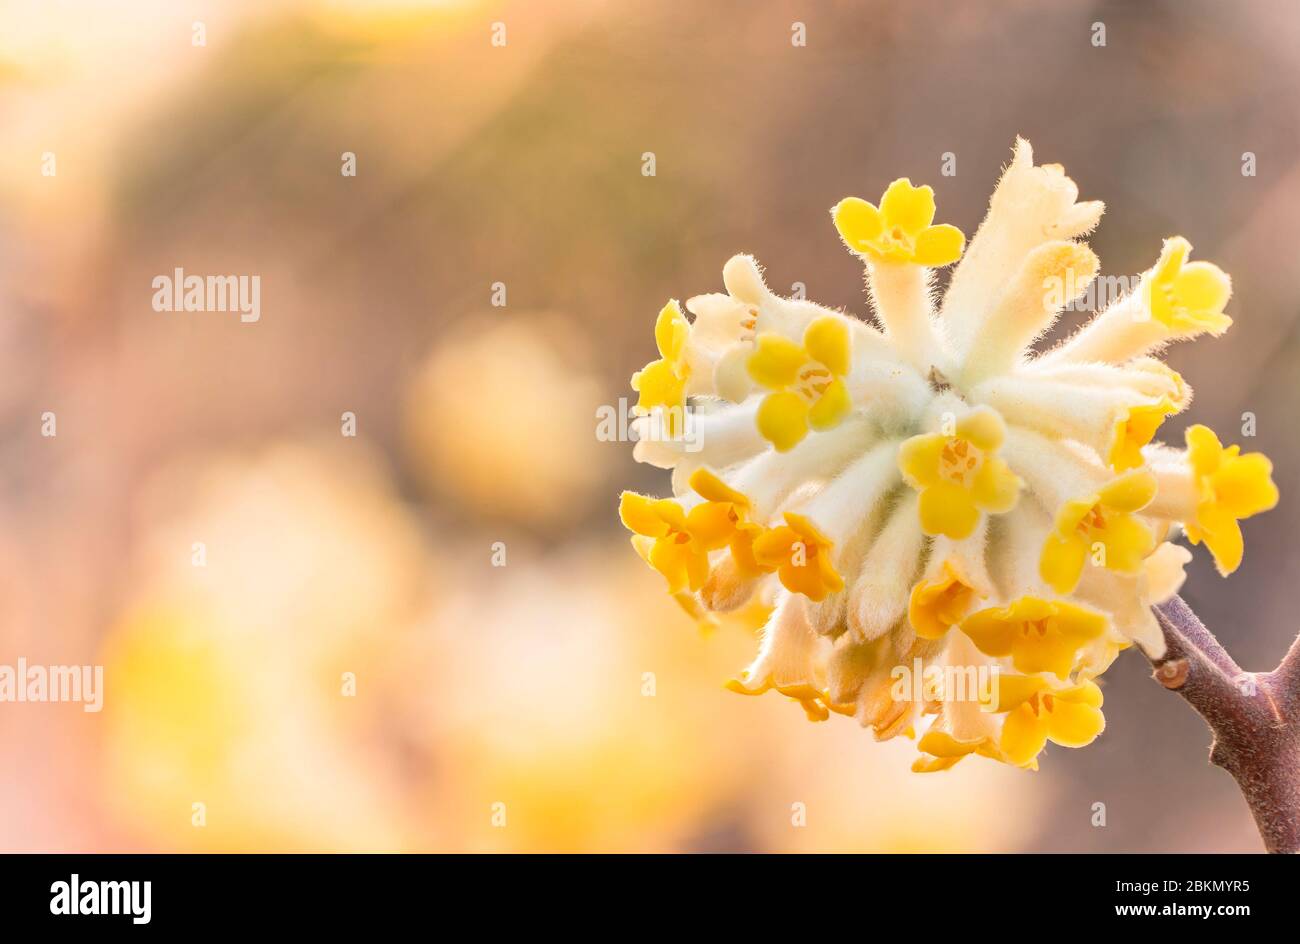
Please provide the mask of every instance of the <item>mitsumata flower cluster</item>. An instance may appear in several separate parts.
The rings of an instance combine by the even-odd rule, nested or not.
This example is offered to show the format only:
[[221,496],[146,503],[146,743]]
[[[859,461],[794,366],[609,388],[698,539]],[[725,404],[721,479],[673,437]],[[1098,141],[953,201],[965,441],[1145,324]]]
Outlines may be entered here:
[[[1177,539],[1204,545],[1225,577],[1243,561],[1242,519],[1274,507],[1279,497],[1267,458],[1226,445],[1205,426],[1190,426],[1181,449],[1154,442],[1162,422],[1190,406],[1191,387],[1156,356],[1168,343],[1228,330],[1229,277],[1209,261],[1192,261],[1188,240],[1172,236],[1133,287],[1054,348],[1041,353],[1034,344],[1097,276],[1098,259],[1083,240],[1103,215],[1100,201],[1079,202],[1077,187],[1059,165],[1035,165],[1030,144],[1020,139],[969,248],[957,227],[936,223],[932,188],[895,179],[877,203],[846,197],[830,211],[838,236],[863,265],[876,324],[769,290],[753,257],[736,255],[723,268],[725,290],[662,307],[654,331],[660,357],[635,374],[638,461],[672,470],[672,498],[623,493],[619,512],[637,550],[689,612],[701,618],[757,605],[768,611],[757,658],[727,686],[749,696],[774,690],[799,702],[811,720],[850,715],[882,740],[902,734],[917,739],[917,771],[943,770],[972,753],[1034,770],[1045,744],[1084,747],[1105,727],[1098,677],[1133,642],[1159,658],[1165,643],[1150,607],[1178,592],[1190,553]],[[957,263],[941,302],[933,295],[934,270]]]

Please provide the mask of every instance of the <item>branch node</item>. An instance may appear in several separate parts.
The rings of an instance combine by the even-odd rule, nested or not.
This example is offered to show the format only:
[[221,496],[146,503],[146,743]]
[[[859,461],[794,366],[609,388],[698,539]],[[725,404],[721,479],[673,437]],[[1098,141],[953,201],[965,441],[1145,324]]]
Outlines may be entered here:
[[1177,658],[1161,663],[1153,673],[1153,677],[1164,687],[1171,690],[1176,690],[1182,687],[1186,681],[1189,673],[1189,664],[1186,658]]

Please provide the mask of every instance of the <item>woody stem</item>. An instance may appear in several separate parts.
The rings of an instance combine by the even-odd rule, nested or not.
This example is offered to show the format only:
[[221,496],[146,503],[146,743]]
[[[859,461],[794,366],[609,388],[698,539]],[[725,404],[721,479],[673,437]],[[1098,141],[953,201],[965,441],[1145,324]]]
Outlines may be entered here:
[[1300,853],[1300,637],[1294,642],[1278,667],[1269,673],[1243,672],[1180,596],[1154,607],[1168,647],[1163,657],[1153,660],[1153,677],[1165,687],[1180,694],[1205,720],[1213,736],[1209,761],[1233,775],[1253,815],[1267,851],[1277,853]]

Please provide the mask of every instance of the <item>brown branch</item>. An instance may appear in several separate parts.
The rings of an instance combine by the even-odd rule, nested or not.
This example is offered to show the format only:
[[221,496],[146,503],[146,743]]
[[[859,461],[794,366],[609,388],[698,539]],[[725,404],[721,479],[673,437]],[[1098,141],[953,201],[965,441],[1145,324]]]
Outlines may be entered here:
[[1244,673],[1179,596],[1154,608],[1165,637],[1167,652],[1159,659],[1153,659],[1153,677],[1165,687],[1177,692],[1204,718],[1214,737],[1209,760],[1233,775],[1253,815],[1268,852],[1300,853],[1300,638],[1295,642],[1277,669],[1267,674]]
[[1268,677],[1276,698],[1286,715],[1293,718],[1300,714],[1300,635],[1298,635],[1279,665]]

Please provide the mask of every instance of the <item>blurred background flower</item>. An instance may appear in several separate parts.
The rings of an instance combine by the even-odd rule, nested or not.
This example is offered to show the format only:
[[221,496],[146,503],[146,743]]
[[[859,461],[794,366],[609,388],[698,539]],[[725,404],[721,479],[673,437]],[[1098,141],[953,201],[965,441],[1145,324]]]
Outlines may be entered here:
[[[754,252],[776,288],[863,313],[859,272],[826,218],[835,201],[905,174],[935,187],[946,218],[970,233],[1017,132],[1112,209],[1093,242],[1108,275],[1143,270],[1175,228],[1234,276],[1233,330],[1222,340],[1173,351],[1171,362],[1202,394],[1183,420],[1236,430],[1250,413],[1285,498],[1277,511],[1247,524],[1252,559],[1227,583],[1198,558],[1185,595],[1244,665],[1273,664],[1293,631],[1283,589],[1300,577],[1292,505],[1300,453],[1295,436],[1300,216],[1300,10],[1286,1],[1031,4],[724,2],[714,4],[433,0],[141,0],[130,5],[12,0],[0,7],[0,451],[0,661],[105,665],[105,709],[97,715],[70,705],[0,704],[0,750],[17,760],[0,782],[0,849],[915,850],[1255,850],[1258,838],[1229,778],[1207,765],[1204,726],[1128,655],[1107,675],[1108,732],[1087,752],[1050,751],[1038,776],[973,764],[927,779],[907,773],[908,744],[879,745],[845,718],[810,727],[797,705],[774,694],[746,700],[721,687],[749,659],[752,627],[734,620],[703,636],[628,547],[614,513],[620,487],[665,491],[665,475],[632,462],[630,445],[596,439],[596,410],[629,395],[627,376],[653,355],[650,321],[666,299],[720,289],[720,265],[736,251]],[[263,318],[152,311],[152,278],[176,269],[261,276]],[[345,151],[356,155],[356,177],[339,173]]]

